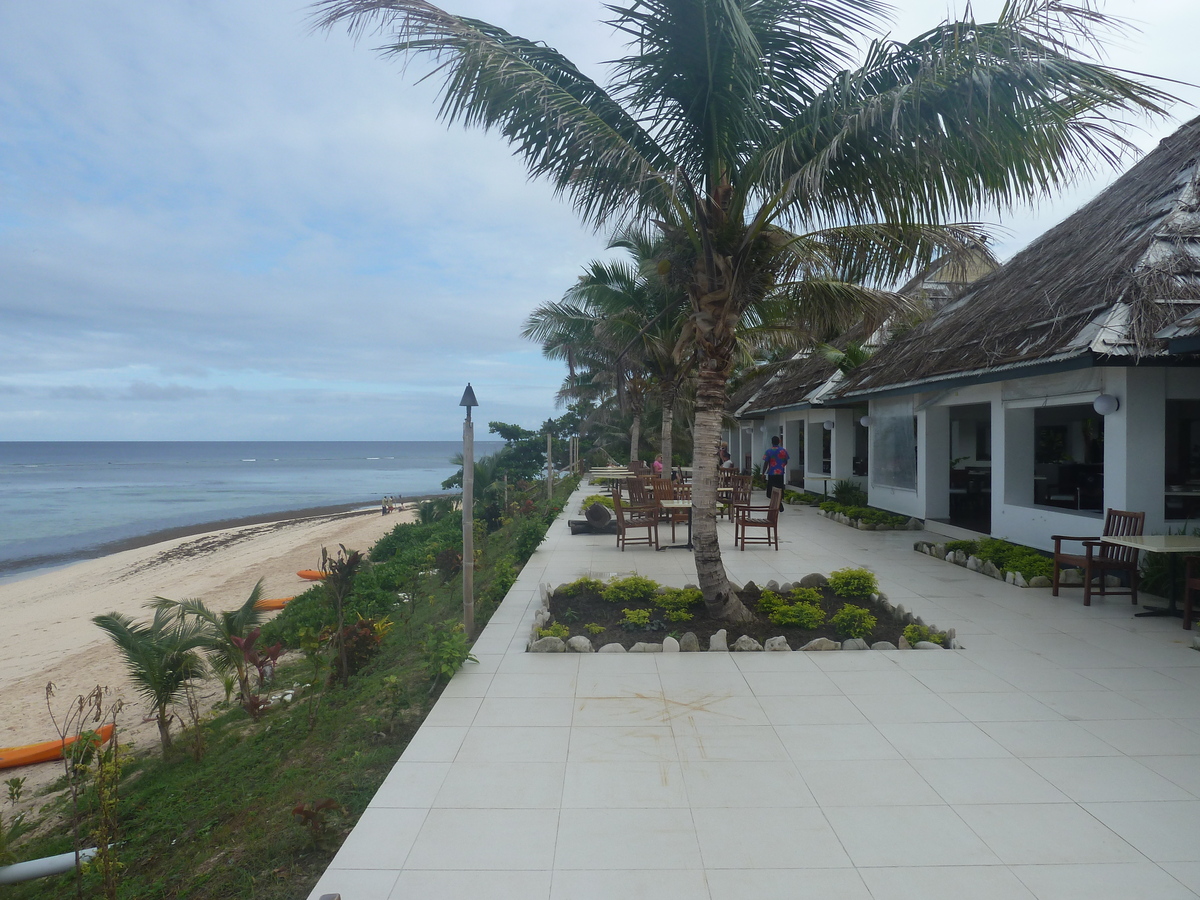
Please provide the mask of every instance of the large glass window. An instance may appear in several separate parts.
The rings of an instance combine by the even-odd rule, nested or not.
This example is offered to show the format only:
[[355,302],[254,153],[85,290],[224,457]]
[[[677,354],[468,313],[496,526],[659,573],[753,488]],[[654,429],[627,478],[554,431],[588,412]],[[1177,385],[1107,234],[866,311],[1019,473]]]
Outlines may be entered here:
[[1165,517],[1172,520],[1195,518],[1200,515],[1200,400],[1168,400],[1166,404],[1165,472],[1166,476]]
[[915,420],[911,396],[877,401],[873,407],[872,417],[873,423],[870,431],[874,463],[872,467],[872,483],[915,491],[917,484],[917,448]]
[[1034,489],[1035,503],[1069,509],[1084,510],[1104,510],[1104,420],[1089,404],[1038,408],[1034,414]]

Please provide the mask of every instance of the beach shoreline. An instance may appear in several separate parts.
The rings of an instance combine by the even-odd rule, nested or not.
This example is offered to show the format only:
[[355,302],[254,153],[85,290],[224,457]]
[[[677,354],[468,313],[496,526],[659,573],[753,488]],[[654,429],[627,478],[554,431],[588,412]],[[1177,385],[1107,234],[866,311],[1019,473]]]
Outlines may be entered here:
[[[34,575],[82,562],[177,539],[191,537],[216,531],[317,517],[364,514],[371,511],[379,515],[380,505],[358,501],[268,512],[170,527],[102,543],[84,549],[11,560],[0,560],[0,584],[23,579],[26,573]],[[406,497],[398,508],[409,508],[415,503],[444,496],[458,496],[438,493]]]
[[[144,719],[146,709],[126,675],[124,665],[108,637],[91,621],[94,616],[116,611],[139,620],[150,617],[145,603],[159,596],[181,599],[199,597],[216,610],[239,607],[261,578],[264,598],[295,596],[313,586],[295,573],[319,565],[322,547],[334,553],[340,545],[365,552],[394,527],[415,517],[412,499],[403,510],[382,516],[378,507],[336,510],[309,515],[247,517],[262,520],[170,537],[34,574],[27,578],[0,583],[0,739],[0,746],[13,747],[55,737],[46,702],[46,684],[55,684],[54,708],[58,714],[76,697],[99,685],[126,704],[119,720],[122,744],[144,749],[157,744],[157,727]],[[50,763],[4,771],[6,776],[27,777],[27,797],[61,775],[61,767]],[[219,679],[203,683],[202,699],[208,706],[224,697]]]

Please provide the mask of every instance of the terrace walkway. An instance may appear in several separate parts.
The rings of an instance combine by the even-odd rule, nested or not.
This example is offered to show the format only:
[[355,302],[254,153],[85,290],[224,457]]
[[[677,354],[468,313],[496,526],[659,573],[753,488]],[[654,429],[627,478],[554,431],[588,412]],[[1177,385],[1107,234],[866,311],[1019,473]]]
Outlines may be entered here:
[[[571,536],[562,516],[474,646],[478,659],[455,677],[311,895],[339,891],[346,900],[434,897],[444,900],[668,898],[687,900],[806,896],[852,900],[1191,898],[1200,895],[1200,657],[1176,619],[1135,619],[1125,598],[1099,599],[1085,609],[1078,589],[1053,599],[1048,590],[1019,589],[911,551],[920,534],[859,532],[791,507],[781,519],[781,549],[725,550],[730,578],[759,584],[852,565],[873,569],[889,597],[940,628],[956,627],[962,651],[540,655],[523,652],[542,583],[637,572],[679,586],[696,579],[689,552],[616,551],[614,537]],[[567,506],[574,518],[582,492]]]

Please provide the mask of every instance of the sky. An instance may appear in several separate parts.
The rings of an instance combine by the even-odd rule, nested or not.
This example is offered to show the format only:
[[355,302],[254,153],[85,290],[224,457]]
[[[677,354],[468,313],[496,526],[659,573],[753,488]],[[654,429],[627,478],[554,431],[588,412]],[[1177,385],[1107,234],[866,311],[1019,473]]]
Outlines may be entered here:
[[[558,299],[590,259],[603,255],[606,235],[585,229],[545,183],[531,182],[500,137],[437,121],[435,84],[416,83],[420,68],[375,53],[381,37],[312,32],[307,4],[293,0],[6,0],[0,4],[0,440],[451,440],[461,435],[463,386],[470,380],[481,405],[473,417],[536,426],[556,411],[553,397],[566,372],[518,334],[523,321],[537,304]],[[445,7],[555,46],[600,81],[621,44],[592,0],[460,0]],[[1199,81],[1200,5],[1191,0],[1112,0],[1101,8],[1138,28],[1109,45],[1109,64],[1169,78]],[[1105,168],[1036,208],[979,212],[978,220],[999,224],[995,249],[1005,259],[1093,196],[1118,174]],[[937,23],[952,8],[935,0],[905,0],[896,13],[892,36],[905,39]],[[1144,151],[1200,111],[1181,104],[1166,122],[1141,122],[1129,135]],[[974,3],[979,20],[996,15],[999,0]],[[1175,94],[1200,105],[1200,89],[1176,85]]]

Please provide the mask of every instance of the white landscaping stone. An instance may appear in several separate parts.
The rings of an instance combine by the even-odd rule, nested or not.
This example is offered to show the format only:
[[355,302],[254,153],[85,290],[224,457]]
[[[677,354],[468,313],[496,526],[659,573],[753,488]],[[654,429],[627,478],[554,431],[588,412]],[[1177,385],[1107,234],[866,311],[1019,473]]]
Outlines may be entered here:
[[785,651],[790,652],[792,649],[784,636],[775,636],[767,639],[764,646],[766,651]]
[[598,653],[623,653],[627,652],[625,647],[620,642],[611,642],[599,648]]
[[915,649],[922,650],[941,650],[945,649],[942,645],[929,641],[918,641],[915,646]]
[[727,638],[727,633],[726,629],[720,629],[709,638],[709,651],[728,651]]
[[662,652],[663,646],[656,642],[636,642],[629,650],[629,652],[642,652],[647,653]]
[[802,578],[799,583],[801,587],[810,588],[818,588],[823,587],[828,584],[828,580],[826,576],[820,573],[810,573]]
[[1028,586],[1035,588],[1043,588],[1052,587],[1052,579],[1047,576],[1042,576],[1038,575],[1029,580]]
[[898,649],[905,650],[912,649],[905,636],[901,635],[898,642]]
[[584,653],[594,653],[595,649],[590,639],[582,635],[576,635],[571,637],[567,641],[567,647],[571,652]]
[[896,645],[886,641],[878,641],[871,645],[871,650],[882,651],[893,651],[898,649]]
[[547,636],[534,641],[529,648],[529,652],[540,653],[561,653],[566,651],[566,645],[560,638],[552,636]]
[[976,572],[981,572],[983,567],[983,562],[974,556],[970,556],[967,561],[966,566],[969,570]]
[[992,561],[985,561],[982,566],[980,571],[985,575],[997,579],[1002,578],[1002,572]]
[[763,647],[757,640],[747,635],[743,635],[735,641],[732,650],[739,652],[762,651]]
[[823,651],[838,650],[841,648],[841,644],[824,637],[819,637],[809,642],[799,649],[802,651]]
[[1083,581],[1082,574],[1082,570],[1075,568],[1061,570],[1059,580],[1061,585],[1072,585],[1077,586],[1082,585]]
[[673,652],[677,653],[680,652],[680,642],[672,636],[668,636],[664,638],[662,645],[662,652]]
[[694,632],[687,632],[680,638],[680,652],[698,652],[700,649],[698,638]]
[[548,608],[550,604],[551,590],[549,583],[544,582],[539,584],[539,594],[542,606]]
[[866,641],[860,638],[851,638],[844,640],[841,644],[842,651],[853,650],[866,650],[870,649]]

